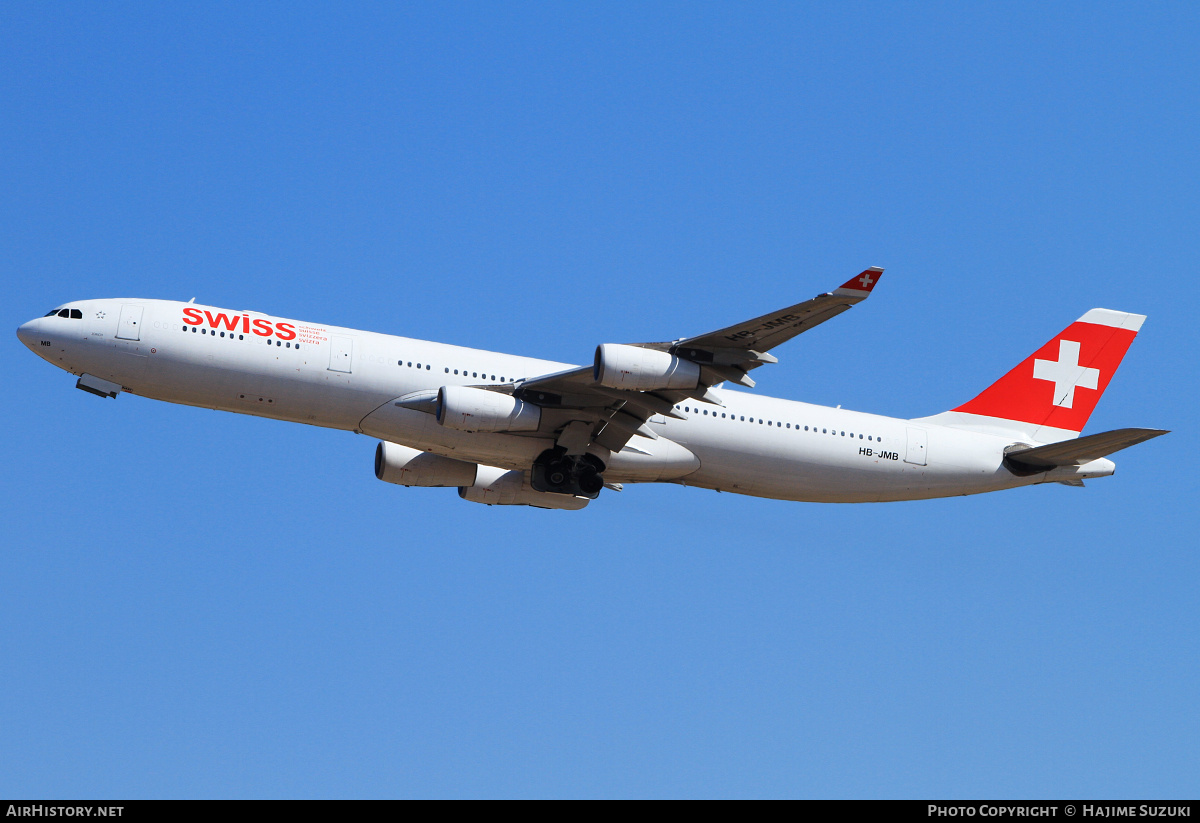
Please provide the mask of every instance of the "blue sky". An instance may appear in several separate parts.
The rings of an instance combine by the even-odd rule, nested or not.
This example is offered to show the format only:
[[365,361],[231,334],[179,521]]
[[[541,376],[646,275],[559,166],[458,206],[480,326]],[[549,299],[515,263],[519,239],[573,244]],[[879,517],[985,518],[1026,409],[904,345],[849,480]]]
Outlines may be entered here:
[[1049,486],[947,501],[847,506],[782,503],[670,486],[631,487],[575,513],[471,505],[449,490],[399,489],[372,477],[373,441],[360,436],[122,397],[110,402],[88,395],[9,336],[0,416],[9,465],[0,482],[0,795],[48,797],[669,796],[1195,797],[1200,737],[1196,449],[1197,147],[1200,15],[1192,4],[146,4],[5,4],[0,10],[0,256],[9,329],[71,298],[129,296],[180,299],[581,363],[598,343],[664,339],[707,331],[815,295],[872,264],[888,269],[870,302],[777,350],[781,363],[756,373],[761,393],[906,417],[937,413],[969,398],[1091,307],[1150,316],[1087,430],[1149,425],[1174,432],[1117,456],[1118,472],[1083,489]]

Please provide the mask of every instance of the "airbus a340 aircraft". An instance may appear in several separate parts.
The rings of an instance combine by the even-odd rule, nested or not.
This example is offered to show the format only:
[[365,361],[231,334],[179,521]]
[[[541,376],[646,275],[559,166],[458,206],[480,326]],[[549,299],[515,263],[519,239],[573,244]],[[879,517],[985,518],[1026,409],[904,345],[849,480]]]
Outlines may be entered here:
[[895,501],[963,495],[1049,482],[1075,485],[1114,473],[1110,453],[1167,432],[1154,429],[1124,429],[1081,437],[1080,433],[1145,319],[1142,315],[1093,308],[968,403],[931,417],[906,420],[759,396],[727,388],[727,384],[754,387],[748,371],[777,361],[770,350],[867,299],[883,271],[873,266],[830,293],[718,331],[661,343],[601,344],[591,365],[579,366],[181,302],[149,299],[86,300],[67,304],[19,327],[20,341],[47,361],[79,377],[76,387],[107,398],[125,391],[160,400],[353,431],[379,439],[374,470],[380,480],[406,486],[456,487],[463,500],[491,504],[580,510],[607,488],[642,482],[667,482],[769,498],[823,502]]

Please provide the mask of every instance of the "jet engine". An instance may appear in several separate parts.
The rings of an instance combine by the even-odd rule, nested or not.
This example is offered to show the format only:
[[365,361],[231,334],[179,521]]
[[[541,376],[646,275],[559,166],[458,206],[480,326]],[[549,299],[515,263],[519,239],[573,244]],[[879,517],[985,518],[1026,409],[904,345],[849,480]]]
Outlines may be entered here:
[[379,442],[375,457],[375,473],[377,478],[386,482],[407,486],[442,487],[469,486],[476,482],[478,465],[416,450],[408,447],[388,442]]
[[658,350],[619,344],[603,344],[597,347],[594,362],[594,377],[602,386],[618,389],[646,391],[673,389],[688,390],[698,388],[700,377],[700,366],[695,363]]
[[541,417],[541,407],[517,399],[507,394],[469,387],[443,386],[438,393],[436,408],[436,421],[448,428],[470,432],[537,432]]
[[547,509],[580,510],[588,504],[589,498],[536,491],[527,482],[524,472],[480,465],[477,477],[473,483],[459,487],[459,496],[468,501],[490,505],[525,505]]

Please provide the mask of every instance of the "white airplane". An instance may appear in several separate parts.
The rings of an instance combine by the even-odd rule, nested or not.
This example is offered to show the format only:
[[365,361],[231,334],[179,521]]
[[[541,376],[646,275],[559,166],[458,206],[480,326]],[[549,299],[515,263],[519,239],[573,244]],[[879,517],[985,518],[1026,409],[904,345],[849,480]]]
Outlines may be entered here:
[[1111,475],[1115,467],[1106,455],[1167,432],[1135,428],[1078,436],[1145,319],[1140,315],[1093,308],[970,402],[930,418],[899,419],[754,395],[726,388],[727,383],[754,387],[748,371],[778,361],[768,351],[867,299],[883,271],[872,266],[830,293],[718,331],[664,343],[601,344],[586,367],[187,303],[148,299],[108,299],[71,302],[19,327],[18,338],[43,359],[79,377],[76,387],[107,398],[124,391],[160,400],[346,430],[378,438],[374,473],[383,481],[406,486],[457,487],[461,498],[478,503],[581,510],[606,487],[618,490],[626,483],[667,482],[775,499],[822,502],[896,501],[964,495],[1050,482],[1081,486],[1085,479]]

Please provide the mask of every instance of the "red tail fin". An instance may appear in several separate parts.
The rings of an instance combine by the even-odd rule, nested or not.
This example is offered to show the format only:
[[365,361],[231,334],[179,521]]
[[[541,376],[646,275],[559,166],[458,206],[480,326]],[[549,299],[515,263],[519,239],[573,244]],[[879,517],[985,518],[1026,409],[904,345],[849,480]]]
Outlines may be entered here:
[[953,410],[955,412],[1061,430],[1068,438],[1081,432],[1146,317],[1140,315],[1093,308],[975,398]]

